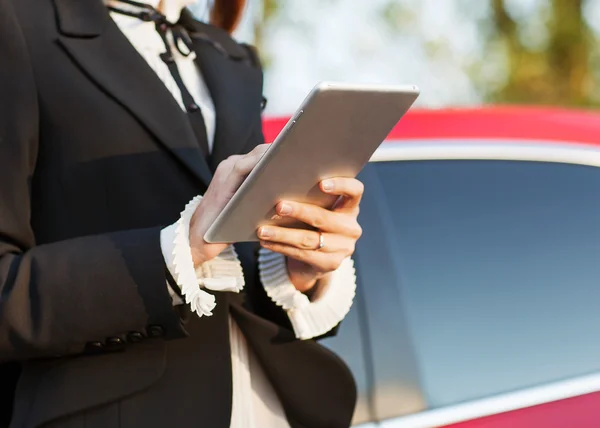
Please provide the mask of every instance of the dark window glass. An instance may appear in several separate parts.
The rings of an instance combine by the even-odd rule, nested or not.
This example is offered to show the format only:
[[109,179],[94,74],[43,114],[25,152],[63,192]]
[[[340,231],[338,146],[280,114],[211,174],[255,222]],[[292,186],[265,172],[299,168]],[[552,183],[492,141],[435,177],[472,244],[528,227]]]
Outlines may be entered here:
[[[600,172],[598,168],[567,164],[505,161],[411,161],[370,163],[361,175],[367,189],[361,217],[367,239],[357,251],[358,267],[365,295],[379,292],[382,279],[393,281],[395,293],[389,293],[383,299],[399,302],[385,306],[386,314],[380,318],[400,321],[404,327],[402,353],[409,349],[415,360],[414,369],[426,408],[434,408],[600,371]],[[361,263],[374,246],[392,253],[388,261]],[[391,339],[394,332],[382,325],[371,325],[372,331]],[[380,284],[369,283],[369,278],[380,278]]]

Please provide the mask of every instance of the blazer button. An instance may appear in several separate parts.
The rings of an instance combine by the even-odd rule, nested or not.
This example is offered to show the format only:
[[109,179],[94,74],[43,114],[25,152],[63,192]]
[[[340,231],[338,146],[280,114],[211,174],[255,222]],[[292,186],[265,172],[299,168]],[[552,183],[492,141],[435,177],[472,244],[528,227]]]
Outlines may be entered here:
[[85,352],[92,353],[97,353],[103,351],[104,345],[100,342],[90,342],[86,344],[85,348]]
[[120,338],[116,337],[111,337],[113,338],[108,338],[105,345],[107,349],[111,351],[123,349],[124,345],[124,341]]
[[193,103],[188,106],[188,112],[195,112],[199,110],[200,108],[197,104]]
[[130,332],[127,336],[127,338],[128,342],[133,343],[138,343],[142,341],[143,339],[143,335],[139,332]]
[[151,326],[149,326],[147,330],[148,332],[148,336],[155,338],[161,337],[164,336],[164,330],[161,326],[155,325]]

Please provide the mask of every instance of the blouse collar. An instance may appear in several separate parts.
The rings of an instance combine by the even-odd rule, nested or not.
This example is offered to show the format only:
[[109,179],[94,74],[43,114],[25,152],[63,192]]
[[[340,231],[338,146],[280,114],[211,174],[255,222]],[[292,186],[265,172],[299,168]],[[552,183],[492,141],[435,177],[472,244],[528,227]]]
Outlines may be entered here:
[[[178,21],[180,17],[182,11],[187,7],[195,3],[197,0],[162,0],[162,4],[160,10],[164,14],[168,21],[174,23]],[[142,2],[156,8],[161,4],[161,0],[139,0]],[[119,2],[115,0],[104,0],[104,4],[110,5],[117,6]]]

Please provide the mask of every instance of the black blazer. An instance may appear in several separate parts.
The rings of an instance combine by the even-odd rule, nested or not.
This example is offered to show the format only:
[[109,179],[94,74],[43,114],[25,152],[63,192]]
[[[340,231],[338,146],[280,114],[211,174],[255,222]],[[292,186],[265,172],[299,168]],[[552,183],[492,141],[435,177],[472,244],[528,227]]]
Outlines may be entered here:
[[224,31],[196,21],[186,12],[181,21],[193,35],[197,60],[214,100],[218,120],[211,164],[204,160],[187,119],[170,93],[111,20],[101,0],[0,0],[0,342],[2,417],[8,420],[14,385],[10,380],[19,376],[15,393],[11,427],[193,427],[228,428],[230,419],[232,386],[228,332],[228,313],[235,318],[277,392],[292,427],[348,427],[355,402],[355,387],[350,372],[339,358],[313,341],[295,341],[287,316],[266,297],[257,275],[257,247],[249,244],[237,246],[246,277],[246,290],[240,295],[218,293],[213,317],[184,316],[172,308],[165,281],[165,269],[158,238],[161,228],[176,221],[186,202],[206,189],[215,166],[229,155],[247,152],[263,141],[261,128],[262,72],[252,49],[236,43]]

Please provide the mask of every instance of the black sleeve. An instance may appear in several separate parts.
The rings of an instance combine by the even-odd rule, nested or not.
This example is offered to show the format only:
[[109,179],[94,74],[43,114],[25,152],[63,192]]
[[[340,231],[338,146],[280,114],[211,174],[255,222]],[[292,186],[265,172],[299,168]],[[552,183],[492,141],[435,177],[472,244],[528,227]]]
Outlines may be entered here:
[[59,356],[84,352],[87,342],[104,342],[108,337],[123,336],[130,332],[149,332],[154,336],[164,334],[168,339],[185,336],[179,317],[172,307],[166,283],[164,262],[160,247],[160,228],[137,230],[81,238],[38,246],[30,224],[30,182],[35,170],[38,142],[38,108],[35,84],[26,45],[13,10],[7,0],[0,0],[0,361],[18,360],[48,356]]
[[[247,52],[249,61],[252,66],[258,68],[262,71],[262,63],[259,55],[257,50],[253,45],[243,44],[240,46],[244,47]],[[267,98],[263,94],[262,99],[260,106],[261,112],[265,110],[268,102]]]

